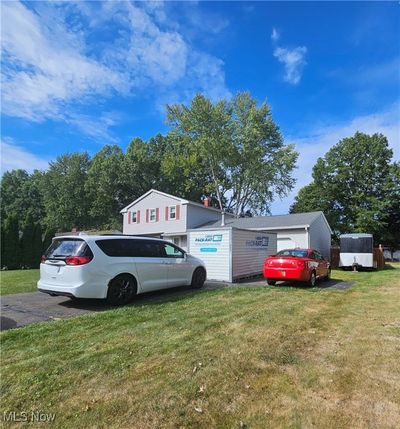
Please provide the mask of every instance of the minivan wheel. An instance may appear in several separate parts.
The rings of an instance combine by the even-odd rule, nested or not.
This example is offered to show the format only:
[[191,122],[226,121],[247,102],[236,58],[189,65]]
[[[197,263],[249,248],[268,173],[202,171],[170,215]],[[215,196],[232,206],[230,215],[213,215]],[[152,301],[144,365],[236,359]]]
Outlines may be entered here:
[[206,271],[202,268],[196,268],[196,269],[193,274],[192,278],[191,287],[195,289],[197,289],[202,288],[206,279]]
[[107,297],[107,302],[112,305],[124,305],[130,302],[136,294],[137,290],[136,282],[134,278],[127,274],[121,274],[110,281],[108,288]]
[[267,284],[271,286],[274,286],[276,283],[276,281],[267,279]]

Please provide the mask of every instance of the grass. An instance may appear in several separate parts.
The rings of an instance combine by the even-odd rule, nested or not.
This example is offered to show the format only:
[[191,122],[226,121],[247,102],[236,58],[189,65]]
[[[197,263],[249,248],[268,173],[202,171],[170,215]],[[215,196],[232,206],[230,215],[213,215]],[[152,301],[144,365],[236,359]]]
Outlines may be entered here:
[[38,290],[36,284],[39,279],[39,269],[31,269],[29,270],[20,270],[0,271],[0,294],[3,295],[31,292]]
[[38,411],[57,414],[52,428],[240,428],[241,422],[249,428],[400,428],[400,264],[389,269],[370,273],[334,272],[334,277],[356,282],[351,289],[345,290],[270,287],[228,288],[197,293],[169,301],[132,306],[60,321],[48,322],[8,331],[2,333],[2,411]]

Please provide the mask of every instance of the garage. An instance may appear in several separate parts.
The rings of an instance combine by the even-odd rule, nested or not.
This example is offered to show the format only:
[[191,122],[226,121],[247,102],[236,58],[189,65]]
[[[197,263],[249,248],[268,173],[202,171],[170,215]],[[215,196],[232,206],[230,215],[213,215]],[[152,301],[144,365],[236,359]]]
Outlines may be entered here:
[[[319,251],[323,255],[325,259],[330,259],[330,252],[332,231],[322,211],[317,212],[301,213],[282,215],[245,217],[243,218],[227,218],[224,222],[226,226],[255,231],[273,232],[277,234],[277,251],[298,247],[303,248],[313,248]],[[221,220],[200,226],[200,228],[221,226]]]

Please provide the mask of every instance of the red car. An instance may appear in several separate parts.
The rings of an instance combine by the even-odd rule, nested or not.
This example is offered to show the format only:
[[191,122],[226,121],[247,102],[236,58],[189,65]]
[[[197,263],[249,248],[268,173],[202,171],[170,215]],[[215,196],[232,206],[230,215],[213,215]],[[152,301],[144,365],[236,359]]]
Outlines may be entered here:
[[276,281],[296,281],[306,283],[313,288],[317,280],[322,279],[329,280],[331,275],[331,269],[329,261],[325,260],[321,254],[316,249],[306,249],[296,248],[292,249],[283,250],[272,256],[266,258],[264,264],[263,270],[264,278],[266,278],[269,285],[275,285]]

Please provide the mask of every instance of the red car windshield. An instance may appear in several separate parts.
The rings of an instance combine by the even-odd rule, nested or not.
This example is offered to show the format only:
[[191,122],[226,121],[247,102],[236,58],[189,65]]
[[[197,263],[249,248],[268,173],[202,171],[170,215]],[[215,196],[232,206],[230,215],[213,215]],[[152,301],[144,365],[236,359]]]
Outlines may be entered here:
[[286,249],[288,250],[283,250],[277,253],[277,256],[283,256],[302,257],[306,257],[308,256],[308,252],[307,250],[297,249]]

